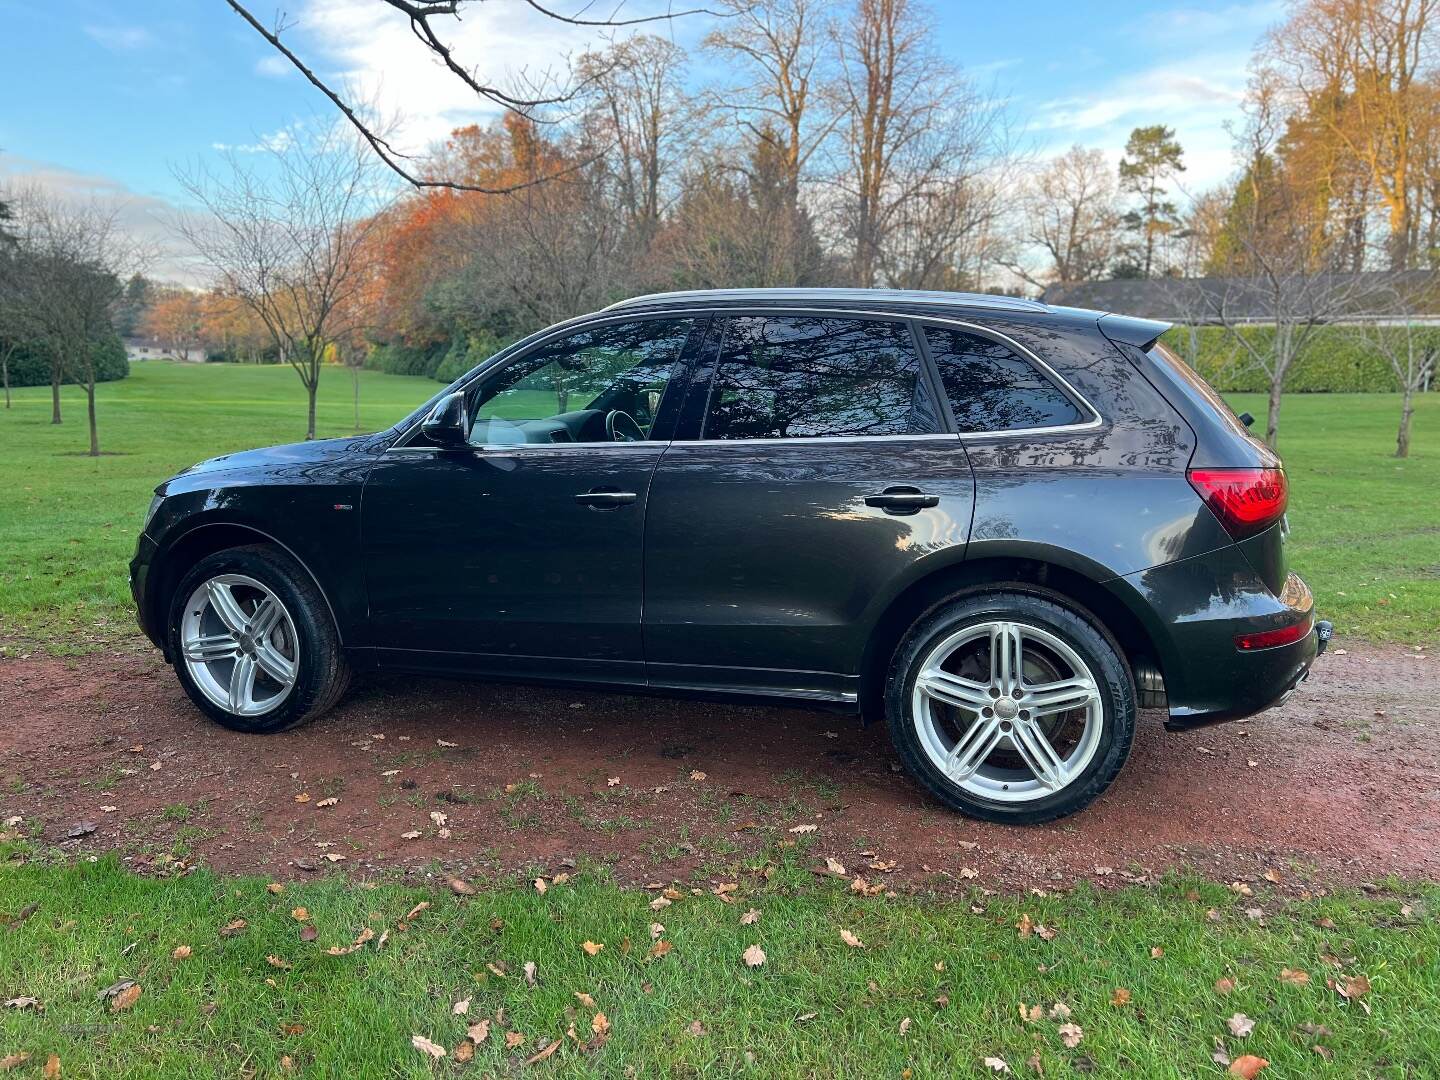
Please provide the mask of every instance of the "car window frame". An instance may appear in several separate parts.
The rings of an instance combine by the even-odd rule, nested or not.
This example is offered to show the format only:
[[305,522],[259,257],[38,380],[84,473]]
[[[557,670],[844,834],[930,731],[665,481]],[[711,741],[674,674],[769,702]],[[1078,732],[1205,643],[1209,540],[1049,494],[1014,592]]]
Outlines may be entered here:
[[[717,446],[793,445],[820,442],[862,442],[943,439],[956,439],[953,419],[932,364],[922,347],[914,316],[908,313],[825,307],[756,307],[743,309],[731,308],[717,314],[706,340],[704,351],[697,357],[691,390],[683,407],[682,431],[677,433],[675,441]],[[936,415],[942,430],[935,432],[906,432],[886,434],[858,434],[739,438],[713,438],[705,436],[705,426],[708,421],[715,377],[722,355],[722,348],[728,327],[733,320],[747,318],[826,318],[844,319],[865,323],[899,323],[906,327],[917,362],[917,379],[923,379],[932,397],[936,398]]]
[[[1053,367],[1035,352],[1006,334],[967,320],[949,319],[930,316],[916,316],[913,321],[914,332],[934,381],[939,388],[941,405],[950,427],[963,440],[988,439],[1018,436],[1025,437],[1055,434],[1065,435],[1098,429],[1104,424],[1102,415],[1096,407]],[[948,392],[944,390],[942,378],[925,330],[931,326],[966,333],[992,341],[1006,348],[1021,361],[1030,365],[1035,372],[1074,405],[1082,419],[1062,424],[1006,429],[989,429],[973,432],[960,432]]]
[[449,386],[418,411],[414,422],[386,452],[433,452],[442,449],[424,441],[422,429],[425,416],[437,401],[454,393],[475,394],[485,382],[501,375],[513,365],[525,362],[557,339],[578,334],[602,325],[662,321],[673,322],[688,321],[692,323],[668,381],[651,428],[651,437],[642,442],[581,442],[472,444],[465,447],[445,448],[449,452],[499,452],[556,451],[618,447],[666,446],[673,441],[682,402],[687,395],[695,356],[707,340],[710,326],[715,320],[713,312],[703,309],[687,309],[675,311],[626,312],[576,319],[547,328],[500,352]]

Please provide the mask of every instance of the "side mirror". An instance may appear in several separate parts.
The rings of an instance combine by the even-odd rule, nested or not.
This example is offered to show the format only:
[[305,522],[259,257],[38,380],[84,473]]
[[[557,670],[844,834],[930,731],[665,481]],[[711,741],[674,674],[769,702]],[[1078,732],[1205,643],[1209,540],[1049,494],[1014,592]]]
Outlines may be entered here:
[[438,446],[447,448],[462,447],[468,443],[469,426],[464,392],[455,392],[446,396],[439,401],[422,423],[421,429],[426,438]]

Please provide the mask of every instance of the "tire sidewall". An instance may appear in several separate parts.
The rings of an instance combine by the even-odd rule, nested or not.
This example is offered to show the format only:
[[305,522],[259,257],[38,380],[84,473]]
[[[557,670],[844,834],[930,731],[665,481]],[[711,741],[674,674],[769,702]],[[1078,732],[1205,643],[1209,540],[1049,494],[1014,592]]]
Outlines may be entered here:
[[[178,679],[193,703],[207,715],[228,729],[246,733],[270,733],[284,730],[301,722],[326,692],[324,653],[335,646],[328,611],[315,611],[315,589],[301,576],[305,572],[280,552],[257,548],[239,548],[220,551],[201,560],[182,578],[173,595],[167,623],[167,640]],[[196,588],[207,579],[226,573],[243,574],[261,582],[275,593],[290,614],[298,639],[300,659],[295,687],[276,709],[258,716],[237,716],[214,704],[193,680],[181,651],[180,631],[184,606]]]
[[[933,794],[954,809],[985,820],[1033,824],[1080,811],[1106,789],[1124,764],[1132,744],[1136,715],[1135,694],[1130,669],[1114,640],[1094,618],[1045,594],[1014,586],[952,597],[923,615],[903,638],[892,660],[886,684],[885,713],[892,741],[912,774]],[[1074,649],[1095,676],[1100,691],[1103,718],[1101,736],[1095,754],[1079,777],[1063,790],[1038,799],[1014,803],[983,798],[961,788],[932,763],[922,746],[911,713],[911,700],[921,661],[941,639],[971,625],[999,619],[1020,623],[1053,633]]]

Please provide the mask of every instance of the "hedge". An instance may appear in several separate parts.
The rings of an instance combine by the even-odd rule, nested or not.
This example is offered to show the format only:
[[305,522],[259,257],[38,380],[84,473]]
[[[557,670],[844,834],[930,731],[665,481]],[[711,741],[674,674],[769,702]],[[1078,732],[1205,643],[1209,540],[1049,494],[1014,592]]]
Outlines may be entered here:
[[[49,357],[45,352],[22,346],[9,358],[9,380],[12,387],[49,385],[51,376]],[[113,381],[127,377],[129,373],[129,364],[123,344],[118,336],[112,334],[93,343],[97,382]],[[62,382],[73,384],[83,382],[83,372],[67,371]]]
[[453,381],[501,349],[506,344],[489,332],[482,331],[466,335],[458,335],[450,341],[423,346],[413,346],[398,342],[376,343],[371,345],[364,364],[365,368],[398,375],[423,376],[445,383]]
[[[1328,326],[1316,329],[1288,371],[1285,387],[1290,392],[1390,392],[1398,389],[1390,364],[1352,328]],[[1223,327],[1206,326],[1193,328],[1176,327],[1164,334],[1164,342],[1197,369],[1204,378],[1222,392],[1267,392],[1270,384],[1266,372],[1254,364],[1245,348]],[[1263,354],[1274,334],[1273,327],[1253,326],[1239,329]],[[1420,347],[1440,348],[1440,327],[1424,327],[1415,330]]]

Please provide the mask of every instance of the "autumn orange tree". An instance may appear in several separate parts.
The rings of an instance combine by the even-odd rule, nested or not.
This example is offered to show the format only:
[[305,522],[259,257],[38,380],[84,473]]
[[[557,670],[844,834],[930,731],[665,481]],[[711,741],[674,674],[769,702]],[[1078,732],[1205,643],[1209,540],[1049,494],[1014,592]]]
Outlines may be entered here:
[[141,328],[144,333],[159,340],[170,354],[179,359],[188,359],[192,350],[200,349],[203,339],[204,308],[202,298],[186,290],[176,290],[159,298],[146,309],[141,321]]

